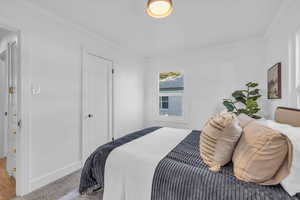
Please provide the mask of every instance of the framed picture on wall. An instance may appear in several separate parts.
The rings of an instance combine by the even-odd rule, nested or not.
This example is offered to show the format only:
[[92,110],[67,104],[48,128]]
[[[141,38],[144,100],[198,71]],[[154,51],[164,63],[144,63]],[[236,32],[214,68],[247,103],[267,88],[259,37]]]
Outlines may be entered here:
[[278,63],[272,67],[268,70],[268,99],[281,99],[282,97],[282,92],[281,75],[281,63]]

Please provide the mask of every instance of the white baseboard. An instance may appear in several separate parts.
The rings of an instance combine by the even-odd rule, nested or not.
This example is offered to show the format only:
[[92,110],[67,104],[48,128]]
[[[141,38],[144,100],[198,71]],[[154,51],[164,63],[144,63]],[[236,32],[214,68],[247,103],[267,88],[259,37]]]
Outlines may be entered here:
[[37,178],[30,180],[30,183],[29,192],[31,192],[42,187],[59,179],[74,172],[78,170],[82,167],[82,165],[80,161],[78,161],[60,169],[56,170],[52,172]]

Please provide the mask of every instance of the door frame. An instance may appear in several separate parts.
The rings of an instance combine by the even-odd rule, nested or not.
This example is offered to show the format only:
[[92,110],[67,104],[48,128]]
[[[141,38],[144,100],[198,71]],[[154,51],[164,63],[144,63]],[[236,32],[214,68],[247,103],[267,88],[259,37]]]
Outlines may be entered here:
[[[5,59],[4,64],[4,69],[1,69],[4,74],[3,73],[4,79],[4,80],[2,83],[4,82],[3,88],[4,92],[1,98],[4,98],[2,103],[4,104],[2,105],[0,105],[2,108],[3,109],[1,114],[3,117],[3,127],[1,127],[3,132],[4,136],[3,134],[3,155],[1,156],[6,157],[8,153],[8,117],[6,113],[8,112],[8,92],[9,88],[8,83],[8,70],[7,65],[8,67],[8,63]],[[5,51],[1,52],[0,51],[0,55],[4,53],[5,53],[5,55],[6,59],[8,58],[8,50],[6,49]]]
[[86,110],[87,108],[86,91],[87,93],[86,84],[87,70],[86,61],[86,57],[87,55],[92,56],[94,56],[100,59],[102,59],[111,63],[109,67],[108,80],[108,102],[109,106],[108,113],[108,125],[107,142],[111,141],[114,137],[113,122],[113,84],[114,62],[113,60],[99,55],[99,54],[92,50],[85,48],[87,47],[82,47],[81,50],[82,54],[81,57],[82,61],[81,82],[81,158],[82,166],[84,163],[86,158],[85,156],[87,151],[87,144],[86,140],[87,136],[86,129],[86,125],[85,121],[86,121],[87,114]]
[[28,125],[30,120],[29,109],[30,111],[29,105],[30,107],[29,98],[29,94],[25,94],[24,89],[27,85],[29,79],[29,75],[28,71],[21,66],[26,65],[23,59],[23,55],[25,54],[25,50],[22,44],[22,38],[24,35],[22,32],[21,28],[8,25],[6,24],[10,24],[8,20],[0,18],[0,27],[8,30],[15,33],[17,37],[18,46],[17,47],[18,56],[17,61],[17,86],[16,93],[17,91],[18,104],[17,119],[20,124],[17,130],[16,145],[16,178],[16,195],[20,196],[24,195],[28,193],[30,189],[29,185],[30,181],[29,174],[30,167],[29,166],[29,127]]

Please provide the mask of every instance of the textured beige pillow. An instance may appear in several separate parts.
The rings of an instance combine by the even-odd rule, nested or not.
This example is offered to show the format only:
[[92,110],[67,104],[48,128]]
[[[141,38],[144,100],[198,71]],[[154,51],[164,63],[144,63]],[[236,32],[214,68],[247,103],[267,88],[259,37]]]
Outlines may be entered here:
[[241,135],[242,129],[239,125],[239,121],[233,113],[229,113],[225,112],[227,113],[222,113],[214,117],[207,122],[201,134],[200,139],[200,154],[204,162],[209,166],[211,171],[218,171],[222,168],[220,167],[225,165],[231,161],[233,152],[237,142]]
[[278,184],[289,174],[292,160],[292,146],[290,140],[284,135],[279,132],[261,124],[257,121],[253,121],[244,128],[244,132],[234,152],[233,158],[234,168],[234,174],[238,179],[249,182],[252,182],[263,185],[273,185]]
[[253,121],[254,121],[256,120],[252,118],[245,114],[241,114],[237,117],[239,120],[240,126],[243,128],[247,126],[247,125]]

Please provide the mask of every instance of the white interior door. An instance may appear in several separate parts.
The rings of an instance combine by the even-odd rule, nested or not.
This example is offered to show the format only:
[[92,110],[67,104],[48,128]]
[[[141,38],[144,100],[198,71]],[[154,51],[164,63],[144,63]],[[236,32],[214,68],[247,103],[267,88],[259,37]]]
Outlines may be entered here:
[[83,158],[84,160],[98,147],[106,143],[110,140],[111,136],[112,127],[111,123],[112,115],[111,116],[112,110],[112,61],[93,54],[87,51],[84,51],[83,60],[83,128]]

